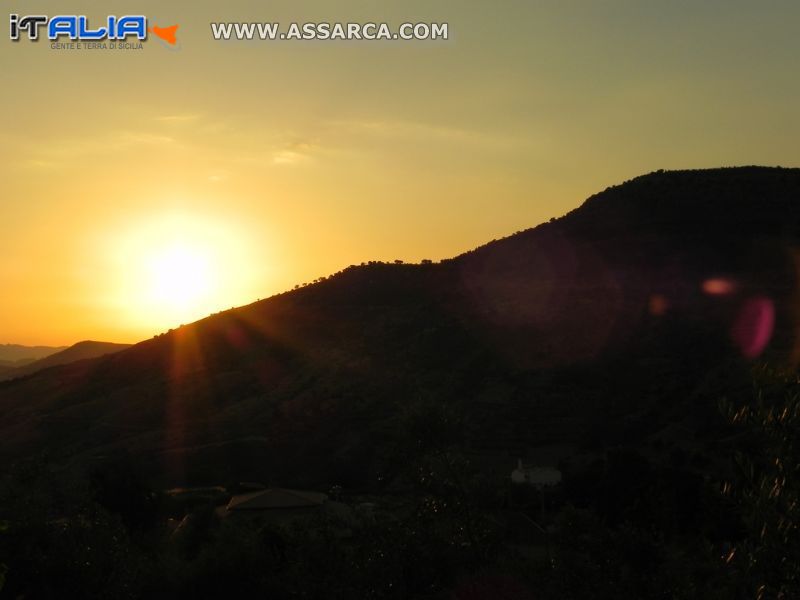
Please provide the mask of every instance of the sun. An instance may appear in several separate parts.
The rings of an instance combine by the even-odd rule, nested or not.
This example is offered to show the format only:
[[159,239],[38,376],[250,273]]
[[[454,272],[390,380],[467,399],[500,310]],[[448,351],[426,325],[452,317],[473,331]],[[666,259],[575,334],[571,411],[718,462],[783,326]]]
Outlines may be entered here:
[[257,253],[251,241],[253,237],[246,225],[221,215],[187,212],[145,216],[131,220],[120,230],[103,238],[103,247],[108,256],[109,277],[102,279],[109,287],[107,304],[117,311],[120,322],[132,330],[156,333],[187,324],[232,307],[250,303],[260,297],[269,280],[261,260],[255,260],[254,255],[267,256],[263,249]]
[[149,295],[154,302],[170,308],[192,310],[207,301],[215,286],[214,275],[210,258],[206,249],[198,247],[193,247],[184,243],[176,243],[164,248],[155,250],[149,258],[147,268],[149,275],[148,279]]

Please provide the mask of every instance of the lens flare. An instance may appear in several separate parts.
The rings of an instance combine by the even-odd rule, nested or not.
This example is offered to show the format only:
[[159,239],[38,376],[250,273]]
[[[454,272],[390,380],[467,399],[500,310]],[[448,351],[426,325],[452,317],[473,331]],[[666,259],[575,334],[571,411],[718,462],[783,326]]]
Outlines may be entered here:
[[775,310],[773,300],[763,296],[756,296],[748,299],[744,302],[734,323],[731,332],[732,339],[744,356],[748,358],[755,358],[761,354],[771,339],[774,330],[775,318]]
[[737,288],[737,286],[735,282],[729,279],[723,278],[711,278],[705,280],[702,284],[702,289],[705,294],[714,296],[729,295],[735,292]]

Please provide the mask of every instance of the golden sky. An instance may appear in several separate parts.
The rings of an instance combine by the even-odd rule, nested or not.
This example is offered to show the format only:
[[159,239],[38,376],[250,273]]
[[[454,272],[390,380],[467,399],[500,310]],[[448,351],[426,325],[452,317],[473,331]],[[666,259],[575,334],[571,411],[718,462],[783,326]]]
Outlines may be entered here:
[[[139,51],[51,50],[48,42],[0,41],[2,137],[0,147],[0,342],[66,344],[88,338],[131,343],[221,309],[250,302],[364,260],[441,259],[564,213],[598,190],[651,170],[750,164],[797,166],[800,161],[800,120],[797,115],[800,7],[796,2],[503,1],[331,0],[251,2],[6,1],[10,13],[83,14],[101,21],[108,14],[146,14],[153,25],[178,25],[179,50],[171,50],[152,38]],[[209,21],[446,21],[452,38],[445,42],[217,42],[211,38]],[[197,267],[203,276],[185,281],[172,274]]]

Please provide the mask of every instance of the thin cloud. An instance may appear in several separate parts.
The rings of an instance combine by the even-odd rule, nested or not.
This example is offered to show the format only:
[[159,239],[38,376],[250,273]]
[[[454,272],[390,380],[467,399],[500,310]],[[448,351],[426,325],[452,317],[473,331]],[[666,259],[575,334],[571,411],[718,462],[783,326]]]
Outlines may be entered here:
[[310,160],[314,151],[318,149],[319,145],[315,143],[305,142],[296,142],[287,145],[273,152],[272,157],[272,164],[277,165],[293,165]]
[[159,122],[168,123],[179,123],[192,122],[198,120],[201,116],[198,114],[174,114],[172,115],[165,115],[156,117],[154,120]]
[[171,144],[176,141],[173,137],[145,132],[122,132],[119,137],[120,142],[124,145],[134,145],[138,144],[151,145],[156,145]]
[[417,121],[401,120],[351,120],[349,121],[336,121],[331,123],[335,128],[353,133],[358,132],[384,137],[421,139],[463,144],[463,143],[487,146],[507,147],[524,143],[525,140],[514,135],[494,132],[489,132],[473,129],[445,126]]

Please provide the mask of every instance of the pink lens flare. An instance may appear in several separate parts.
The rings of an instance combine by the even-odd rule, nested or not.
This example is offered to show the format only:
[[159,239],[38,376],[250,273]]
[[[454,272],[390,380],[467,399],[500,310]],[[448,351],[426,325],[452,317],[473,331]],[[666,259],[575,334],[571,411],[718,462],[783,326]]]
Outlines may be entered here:
[[731,332],[731,337],[744,356],[748,358],[755,358],[761,354],[771,339],[774,330],[775,318],[775,310],[773,300],[763,296],[757,296],[745,300],[733,325]]

